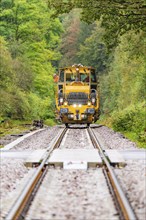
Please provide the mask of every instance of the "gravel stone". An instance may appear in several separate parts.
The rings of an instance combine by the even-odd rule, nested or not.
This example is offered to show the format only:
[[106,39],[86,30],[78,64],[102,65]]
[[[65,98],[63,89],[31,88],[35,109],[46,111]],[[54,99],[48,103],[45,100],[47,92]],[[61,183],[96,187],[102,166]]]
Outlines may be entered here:
[[69,129],[66,134],[59,148],[60,149],[66,148],[67,149],[80,149],[78,148],[85,149],[93,149],[93,146],[89,136],[87,132],[87,129],[83,128],[83,130],[81,126],[81,129]]
[[[51,169],[51,167],[45,178],[46,185],[41,187],[43,199],[46,199],[43,204],[39,194],[36,196],[35,200],[37,200],[37,207],[41,206],[40,210],[36,209],[33,204],[32,208],[29,213],[30,216],[33,216],[32,219],[37,219],[32,215],[37,210],[36,215],[38,219],[43,219],[48,220],[49,218],[59,220],[72,219],[82,219],[86,220],[95,219],[99,220],[112,219],[118,219],[117,213],[115,211],[112,199],[107,188],[103,174],[101,168],[96,169],[82,170],[73,170]],[[127,161],[127,166],[121,169],[115,169],[115,171],[123,188],[127,195],[132,206],[136,213],[138,220],[142,220],[146,219],[146,209],[145,211],[146,203],[146,187],[145,172],[146,170],[144,161],[137,160],[133,161]],[[1,202],[4,203],[4,198],[6,194],[9,199],[10,192],[14,192],[18,187],[20,180],[25,179],[30,170],[24,166],[23,161],[19,159],[11,160],[4,158],[1,162],[0,184],[1,184],[0,190]],[[137,149],[136,144],[130,141],[120,134],[104,126],[95,126],[94,130],[97,136],[99,136],[103,143],[105,149],[130,150]],[[31,150],[44,149],[48,147],[51,141],[64,126],[54,126],[54,127],[46,129],[37,133],[21,142],[14,148],[11,150]],[[92,149],[92,144],[86,130],[83,126],[77,129],[74,125],[68,132],[61,145],[61,148],[73,148]],[[27,217],[27,219],[31,219]]]
[[[9,197],[11,193],[17,189],[20,181],[27,176],[28,173],[30,169],[26,168],[22,159],[13,159],[13,160],[6,158],[1,158],[0,163],[0,170],[1,168],[0,177],[0,193],[1,203],[3,203],[5,199],[5,196]],[[56,136],[57,132],[63,127],[55,126],[54,127],[43,130],[27,138],[11,149],[12,150],[34,150],[47,148],[52,139]],[[10,139],[13,141],[17,137]]]
[[77,220],[88,220],[93,219],[91,220],[107,219],[118,220],[119,218],[115,209],[113,201],[108,189],[106,181],[103,173],[101,168],[96,170],[92,169],[86,170],[72,170],[52,169],[50,168],[39,190],[27,215],[26,220],[34,219],[49,220]]
[[46,130],[42,130],[33,135],[28,138],[27,138],[21,142],[13,148],[11,149],[16,150],[31,150],[44,149],[48,147],[50,142],[52,141],[54,137],[55,137],[62,127],[56,126],[52,127],[51,127],[44,129]]
[[107,127],[103,126],[99,126],[99,127],[94,128],[95,133],[97,134],[104,144],[104,149],[109,149],[126,150],[130,150],[135,149],[137,148],[136,143],[135,143],[124,137],[121,133],[113,131],[113,130]]
[[18,138],[18,136],[15,136],[7,135],[5,136],[0,138],[0,145],[4,146],[12,142]]
[[115,169],[116,174],[122,186],[124,191],[126,192],[126,196],[127,196],[137,216],[139,220],[143,220],[146,219],[146,176],[146,166],[145,161],[127,161],[127,166],[126,166],[122,169]]
[[31,132],[30,130],[27,130],[23,132],[18,134],[11,134],[1,137],[0,138],[0,145],[3,145],[4,146],[12,142],[18,138],[27,134]]
[[14,184],[13,188],[11,192],[6,192],[5,190],[5,195],[3,191],[2,193],[2,197],[0,197],[1,198],[0,203],[0,218],[1,220],[5,219],[6,216],[8,212],[16,200],[18,198],[24,187],[25,186],[27,185],[29,179],[31,178],[35,171],[35,168],[32,169],[31,169],[26,173],[24,174],[23,178],[17,180]]
[[[119,219],[116,211],[114,205],[113,200],[109,192],[106,181],[101,168],[97,169],[81,170],[69,170],[55,169],[51,168],[47,174],[33,202],[32,206],[29,211],[26,219],[36,219],[59,220],[90,219],[94,220],[95,219]],[[61,144],[60,149],[79,149],[77,148],[86,149],[94,149],[86,129],[81,127],[81,129],[77,128],[71,129],[68,130]]]
[[[127,195],[132,207],[135,212],[137,216],[138,220],[142,220],[146,219],[146,167],[146,161],[136,160],[128,160],[126,161],[127,165],[124,168],[120,169],[115,169],[117,175],[123,189],[126,195]],[[95,133],[101,140],[105,149],[129,150],[131,150],[135,149],[140,150],[136,145],[135,143],[131,141],[126,138],[121,134],[112,130],[107,127],[103,126],[100,126],[94,129]]]
[[18,159],[12,160],[5,158],[1,158],[0,166],[1,170],[0,175],[0,196],[1,200],[10,192],[16,188],[18,181],[22,179],[25,175],[26,174],[28,173],[29,169],[24,166],[23,160]]

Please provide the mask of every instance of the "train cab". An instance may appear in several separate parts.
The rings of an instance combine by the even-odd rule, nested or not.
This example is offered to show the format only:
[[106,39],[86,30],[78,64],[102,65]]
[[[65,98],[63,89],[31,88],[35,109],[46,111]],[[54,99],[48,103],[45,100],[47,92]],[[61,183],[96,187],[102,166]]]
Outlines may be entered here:
[[99,95],[97,77],[95,71],[95,69],[91,67],[87,67],[80,64],[81,65],[75,65],[63,68],[60,68],[59,73],[57,86],[56,99],[56,106],[59,118],[67,127],[68,125],[69,124],[86,124],[89,126],[91,123],[96,121],[99,117]]

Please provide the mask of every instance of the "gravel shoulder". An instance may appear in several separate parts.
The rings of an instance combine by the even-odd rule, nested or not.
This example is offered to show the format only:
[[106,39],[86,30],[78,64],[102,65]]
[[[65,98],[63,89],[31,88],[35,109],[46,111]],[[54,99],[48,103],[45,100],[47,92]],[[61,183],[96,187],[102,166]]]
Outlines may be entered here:
[[[23,159],[15,159],[1,158],[0,163],[0,195],[1,201],[0,199],[1,205],[0,209],[4,209],[4,205],[1,204],[8,204],[5,206],[9,206],[9,202],[5,202],[6,196],[7,198],[11,197],[11,193],[12,193],[18,190],[20,184],[19,183],[25,179],[30,178],[29,174],[31,169],[26,167],[25,167]],[[11,149],[12,150],[20,151],[23,150],[32,150],[43,149],[47,148],[52,140],[60,130],[63,127],[55,126],[54,127],[48,128],[37,133],[29,137]],[[4,142],[7,144],[8,142],[9,141]],[[8,201],[12,201],[11,199],[9,200],[8,198]],[[13,140],[15,139],[10,139]]]
[[55,137],[62,127],[58,126],[53,126],[55,127],[50,127],[40,131],[21,142],[12,149],[15,150],[31,150],[44,149],[48,147],[50,142],[52,141],[54,137]]
[[127,150],[138,149],[138,148],[135,143],[124,137],[121,133],[113,131],[113,130],[105,126],[96,126],[94,129],[94,130],[97,135],[102,141],[104,145],[104,149]]
[[[137,216],[138,220],[142,220],[146,219],[146,160],[145,161],[137,160],[128,160],[126,161],[127,165],[124,168],[120,169],[115,169],[116,174],[120,182],[123,189],[126,193],[125,193],[127,196]],[[137,147],[135,143],[131,141],[124,137],[121,133],[115,132],[109,128],[104,126],[100,126],[94,129],[94,130],[97,136],[101,139],[103,144],[104,144],[104,149],[128,150],[136,150],[134,149],[142,150]],[[145,159],[146,159],[146,155],[145,154]]]
[[146,219],[146,165],[145,161],[144,161],[138,160],[140,161],[127,161],[127,165],[125,168],[121,169],[115,169],[115,171],[119,181],[121,184],[123,188],[123,190],[127,193],[125,193],[131,204],[139,220],[143,220]]
[[21,179],[19,177],[14,184],[11,184],[11,192],[9,188],[8,192],[7,193],[5,188],[1,195],[0,200],[0,218],[1,220],[5,219],[6,216],[11,207],[14,203],[20,194],[23,189],[25,185],[27,185],[28,180],[30,179],[35,171],[35,167],[34,169],[30,169],[25,173]]

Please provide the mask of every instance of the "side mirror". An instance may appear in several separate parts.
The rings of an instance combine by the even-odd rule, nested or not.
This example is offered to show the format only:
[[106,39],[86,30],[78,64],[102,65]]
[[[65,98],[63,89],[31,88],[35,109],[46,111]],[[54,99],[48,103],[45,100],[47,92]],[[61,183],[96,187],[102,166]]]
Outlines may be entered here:
[[59,80],[59,76],[56,74],[54,74],[53,77],[55,83],[57,83]]

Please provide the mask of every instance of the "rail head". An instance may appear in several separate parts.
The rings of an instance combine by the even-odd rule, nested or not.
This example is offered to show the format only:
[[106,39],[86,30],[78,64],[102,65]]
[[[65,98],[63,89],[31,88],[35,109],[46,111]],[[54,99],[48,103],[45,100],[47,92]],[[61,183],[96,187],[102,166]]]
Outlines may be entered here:
[[55,148],[59,147],[59,145],[61,142],[67,130],[67,128],[64,128],[64,129],[60,131],[58,135],[56,136],[55,140],[53,139],[48,148],[47,151],[45,158],[44,158],[39,166],[36,170],[31,178],[24,187],[21,193],[15,201],[8,213],[5,219],[8,220],[25,219],[20,217],[22,212],[23,212],[24,207],[25,207],[28,200],[36,186],[39,181],[43,175],[44,171],[45,173],[46,167],[45,169],[46,163],[50,155]]
[[98,140],[97,138],[93,130],[94,129],[88,128],[88,131],[91,138],[92,142],[94,146],[94,147],[98,148],[101,156],[105,165],[105,168],[107,172],[110,182],[113,188],[115,193],[120,207],[122,211],[123,216],[125,220],[136,220],[137,218],[127,198],[124,193],[122,188],[120,184],[112,167],[106,157],[100,141],[98,137]]

